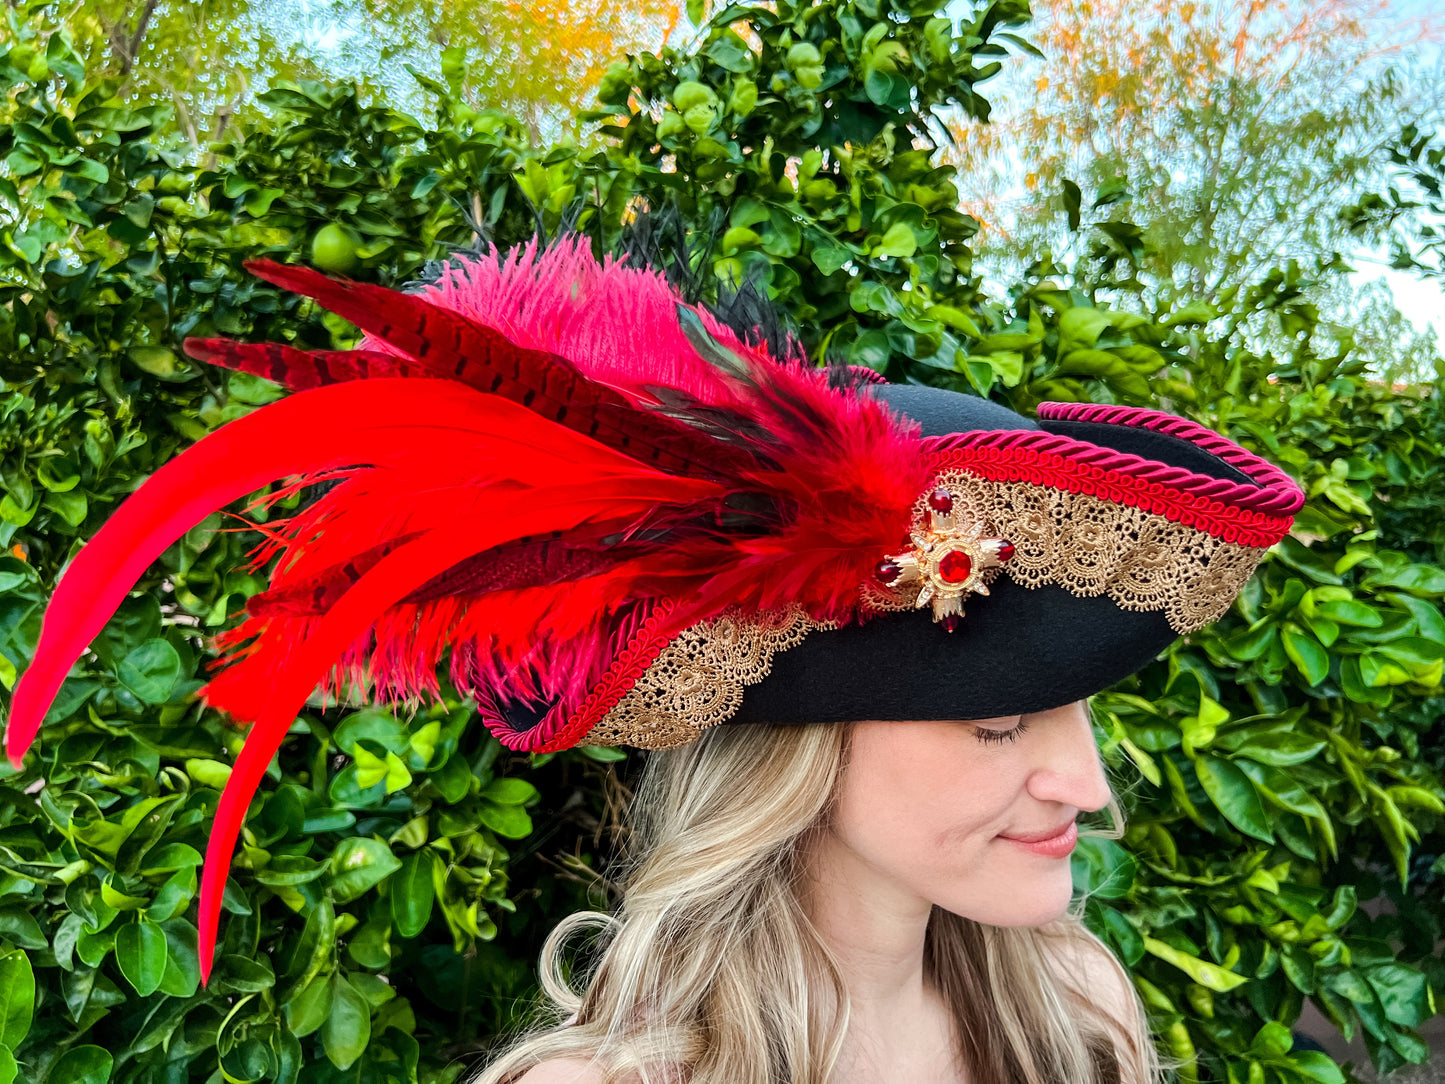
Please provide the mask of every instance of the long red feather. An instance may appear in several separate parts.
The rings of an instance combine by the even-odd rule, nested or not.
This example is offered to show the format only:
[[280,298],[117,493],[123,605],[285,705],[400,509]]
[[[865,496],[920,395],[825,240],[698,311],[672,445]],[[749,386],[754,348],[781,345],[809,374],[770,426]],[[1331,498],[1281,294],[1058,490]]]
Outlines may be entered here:
[[655,475],[651,478],[640,476],[613,494],[603,499],[595,496],[595,486],[559,486],[545,493],[521,492],[503,500],[477,501],[474,507],[459,509],[448,527],[436,530],[386,555],[359,579],[297,645],[274,678],[221,795],[206,852],[199,903],[199,952],[203,982],[208,980],[214,955],[221,900],[235,843],[252,798],[282,738],[312,690],[322,680],[337,656],[380,614],[439,571],[452,565],[477,548],[497,544],[519,531],[530,533],[567,528],[596,515],[616,514],[621,502],[631,500],[639,509],[672,495],[675,479]]
[[[490,443],[491,455],[473,455],[470,468],[480,477],[529,477],[533,485],[550,485],[562,471],[587,471],[578,464],[591,458],[637,472],[656,473],[579,435],[557,428],[516,404],[443,381],[396,379],[337,384],[293,395],[231,422],[161,468],[124,502],[64,572],[48,609],[34,659],[16,687],[6,730],[7,753],[18,767],[67,671],[98,632],[142,573],[174,540],[209,513],[281,477],[360,463],[416,470],[452,442],[476,454],[480,443]],[[671,480],[681,500],[719,491],[714,485]],[[433,525],[449,518],[445,501],[432,501]]]

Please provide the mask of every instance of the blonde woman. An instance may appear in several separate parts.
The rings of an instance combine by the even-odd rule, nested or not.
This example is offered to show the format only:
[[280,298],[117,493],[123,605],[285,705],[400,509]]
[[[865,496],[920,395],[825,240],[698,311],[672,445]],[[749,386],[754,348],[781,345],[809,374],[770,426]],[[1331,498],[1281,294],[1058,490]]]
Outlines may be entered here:
[[[251,728],[219,804],[202,879],[199,922],[202,975],[209,974],[227,865],[251,797],[289,725],[319,683],[402,703],[436,692],[438,664],[508,749],[548,753],[586,742],[655,749],[636,803],[637,842],[619,914],[569,920],[547,944],[543,976],[560,1021],[507,1052],[481,1080],[814,1084],[830,1081],[967,1081],[971,1084],[1149,1084],[1157,1068],[1138,1003],[1120,967],[1069,911],[1075,818],[1109,805],[1085,702],[1225,612],[1305,496],[1277,466],[1193,422],[1149,409],[1041,402],[1032,418],[968,394],[887,383],[868,370],[813,366],[754,296],[736,298],[720,313],[689,303],[657,272],[601,262],[576,238],[456,262],[410,293],[261,261],[248,265],[262,278],[315,299],[368,332],[358,350],[305,353],[281,344],[189,341],[193,357],[285,383],[295,393],[228,424],[152,475],[73,559],[48,611],[35,659],[16,688],[6,734],[12,758],[23,755],[67,671],[145,566],[202,516],[278,478],[329,484],[301,513],[264,525],[271,583],[220,642],[232,651],[201,695]],[[571,990],[561,946],[587,926],[600,926],[600,944]]]
[[[635,804],[640,849],[617,916],[581,915],[559,927],[544,950],[544,986],[567,1024],[531,1035],[476,1078],[477,1084],[600,1084],[611,1081],[965,1083],[1153,1082],[1159,1073],[1140,1004],[1119,964],[1070,912],[1070,860],[1077,814],[1102,809],[1110,800],[1084,701],[1050,710],[989,720],[718,727],[683,749],[651,754]],[[562,942],[595,924],[606,944],[581,994],[562,979]]]

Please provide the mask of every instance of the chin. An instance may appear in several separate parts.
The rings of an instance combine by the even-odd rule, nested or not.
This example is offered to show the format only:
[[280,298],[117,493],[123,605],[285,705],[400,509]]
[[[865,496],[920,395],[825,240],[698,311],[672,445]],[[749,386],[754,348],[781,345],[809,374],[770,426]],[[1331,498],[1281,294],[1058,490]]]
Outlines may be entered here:
[[1073,897],[1073,886],[1068,864],[1064,862],[1060,876],[1029,878],[1016,877],[998,881],[996,890],[983,898],[981,893],[971,893],[969,899],[937,900],[937,905],[953,913],[985,925],[1004,927],[1042,926],[1063,917],[1068,910]]

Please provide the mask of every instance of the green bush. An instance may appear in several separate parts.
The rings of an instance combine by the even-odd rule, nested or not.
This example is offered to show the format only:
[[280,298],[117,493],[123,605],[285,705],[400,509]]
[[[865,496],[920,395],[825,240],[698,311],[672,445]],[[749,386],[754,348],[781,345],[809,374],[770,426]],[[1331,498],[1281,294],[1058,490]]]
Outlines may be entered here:
[[[971,267],[972,220],[958,211],[949,170],[932,164],[932,111],[952,107],[987,117],[978,91],[1028,14],[1023,3],[997,2],[958,26],[926,4],[831,0],[723,9],[689,49],[619,60],[600,89],[599,149],[529,147],[514,121],[459,103],[460,71],[445,69],[429,123],[360,100],[351,86],[278,85],[262,99],[274,113],[195,165],[166,138],[163,109],[127,105],[81,70],[62,32],[11,12],[15,42],[0,59],[0,380],[0,679],[9,687],[32,655],[46,597],[66,559],[140,481],[190,440],[280,394],[271,384],[187,362],[178,345],[189,334],[350,346],[356,332],[239,269],[253,255],[314,259],[388,285],[418,278],[428,262],[481,240],[506,246],[573,220],[608,250],[635,209],[670,200],[711,248],[713,279],[758,276],[798,323],[809,352],[996,398],[1026,413],[1044,398],[1166,405],[1266,453],[1305,485],[1311,502],[1224,621],[1181,640],[1163,659],[1099,698],[1102,747],[1126,796],[1131,828],[1121,844],[1081,843],[1076,873],[1092,891],[1087,918],[1129,964],[1185,1079],[1246,1084],[1344,1079],[1321,1056],[1290,1052],[1290,1027],[1310,997],[1346,1032],[1361,1029],[1380,1070],[1424,1056],[1415,1029],[1440,997],[1442,741],[1437,734],[1445,637],[1441,459],[1445,435],[1438,392],[1376,385],[1348,336],[1297,301],[1302,269],[1278,268],[1219,312],[1196,305],[1152,313],[1129,286],[1143,231],[1122,220],[1102,226],[1080,266],[1041,264],[1003,298],[986,296]],[[527,758],[505,754],[453,695],[404,724],[388,711],[308,708],[295,724],[252,807],[227,890],[215,976],[200,989],[192,907],[202,846],[241,733],[193,703],[207,644],[262,584],[242,568],[249,537],[213,516],[151,568],[68,681],[23,769],[0,772],[0,1081],[451,1081],[476,1046],[526,1016],[540,939],[564,912],[607,901],[600,878],[632,760],[601,749]],[[1248,329],[1275,320],[1295,345],[1286,356],[1259,350]],[[1377,898],[1391,905],[1374,919],[1358,905]]]

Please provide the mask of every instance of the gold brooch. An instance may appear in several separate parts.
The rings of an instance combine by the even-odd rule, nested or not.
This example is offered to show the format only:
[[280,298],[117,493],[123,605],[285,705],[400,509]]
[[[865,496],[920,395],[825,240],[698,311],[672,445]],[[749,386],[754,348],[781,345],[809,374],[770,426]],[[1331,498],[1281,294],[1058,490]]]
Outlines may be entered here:
[[887,588],[906,588],[914,584],[920,585],[914,605],[919,608],[932,602],[934,620],[950,632],[955,631],[964,615],[963,598],[970,593],[989,595],[981,574],[987,569],[1000,566],[1013,555],[1015,548],[1009,540],[1001,538],[983,538],[983,524],[978,522],[962,526],[954,515],[954,497],[947,489],[938,488],[927,497],[928,525],[916,527],[910,534],[908,550],[879,562],[874,571],[875,578]]

